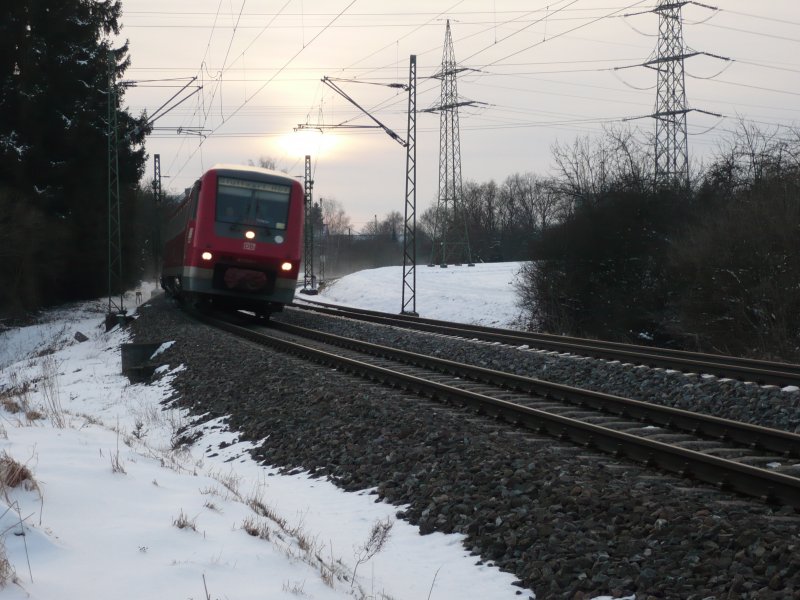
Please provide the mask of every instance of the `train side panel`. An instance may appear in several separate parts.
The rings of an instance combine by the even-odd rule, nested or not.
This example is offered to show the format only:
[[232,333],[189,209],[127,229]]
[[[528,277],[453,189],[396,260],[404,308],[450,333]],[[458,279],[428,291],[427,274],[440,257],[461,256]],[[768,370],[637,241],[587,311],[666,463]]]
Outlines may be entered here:
[[161,285],[167,290],[176,294],[180,292],[181,282],[184,275],[186,248],[189,243],[195,227],[195,215],[197,207],[200,184],[199,179],[182,201],[166,218],[161,228],[162,244],[162,268]]

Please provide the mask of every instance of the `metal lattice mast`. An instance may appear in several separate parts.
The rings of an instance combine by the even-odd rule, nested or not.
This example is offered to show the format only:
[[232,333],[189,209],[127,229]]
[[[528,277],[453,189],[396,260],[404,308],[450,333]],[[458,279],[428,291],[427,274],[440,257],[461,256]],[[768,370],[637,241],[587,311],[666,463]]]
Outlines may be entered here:
[[161,167],[160,154],[154,154],[154,177],[153,181],[154,199],[157,206],[160,202],[162,193],[162,184]]
[[[397,83],[379,84],[398,89],[406,89],[409,93],[408,140],[404,140],[394,131],[388,127],[362,106],[335,82],[340,81],[348,81],[352,83],[369,83],[352,80],[335,80],[325,76],[321,81],[357,108],[373,121],[374,125],[355,125],[343,123],[337,125],[323,124],[299,124],[295,130],[313,128],[318,130],[352,128],[372,128],[381,129],[394,140],[407,149],[406,176],[406,193],[404,243],[404,259],[402,301],[401,313],[416,314],[415,290],[416,284],[416,246],[415,241],[416,219],[416,83],[416,55],[410,55],[409,85]],[[310,180],[310,157],[306,156],[306,180]],[[310,196],[307,196],[307,210],[310,205]],[[306,276],[307,282],[309,273],[307,269]],[[411,312],[407,309],[411,305]],[[310,255],[307,249],[306,256]]]
[[408,94],[408,123],[406,172],[404,244],[403,273],[402,304],[401,313],[417,315],[416,308],[416,235],[416,99],[416,55],[410,55]]
[[153,238],[153,246],[152,250],[154,263],[154,274],[158,276],[160,265],[160,247],[161,243],[160,236],[160,217],[162,194],[162,182],[160,154],[154,154],[154,168],[153,189],[154,211]]
[[[458,107],[471,104],[471,102],[458,102],[457,74],[465,69],[457,68],[449,19],[447,22],[441,69],[434,77],[441,79],[440,106],[435,109],[440,112],[440,154],[438,203],[436,217],[437,222],[432,259],[432,263],[438,263],[444,268],[449,261],[459,264],[465,260],[471,264],[471,254],[465,221],[460,213],[463,200],[460,139]],[[463,228],[459,222],[459,216],[464,221]]]
[[673,2],[662,0],[654,11],[659,15],[659,33],[656,59],[650,63],[657,71],[657,98],[653,117],[656,121],[655,144],[655,188],[670,187],[689,188],[689,173],[687,127],[687,110],[685,84],[684,60],[687,56],[684,47],[682,7],[689,2]]
[[[654,112],[646,116],[655,119],[656,124],[654,158],[654,186],[656,190],[663,188],[674,188],[687,190],[690,186],[687,117],[688,112],[696,112],[721,118],[719,114],[687,106],[684,65],[686,59],[702,55],[729,62],[730,58],[706,52],[690,50],[684,45],[682,8],[688,4],[715,11],[720,9],[692,0],[675,1],[659,0],[656,9],[622,15],[628,17],[654,13],[659,16],[659,33],[655,57],[641,64],[613,68],[617,70],[643,66],[657,71],[657,94]],[[632,120],[645,117],[635,117],[627,120]]]
[[305,226],[304,245],[304,253],[303,257],[304,267],[304,283],[302,293],[311,294],[317,294],[314,284],[313,266],[314,244],[313,203],[313,183],[311,167],[311,156],[306,154],[305,159],[304,188]]
[[[109,63],[107,105],[108,182],[108,315],[116,314],[121,315],[125,313],[122,283],[121,223],[120,212],[119,175],[117,107],[118,101],[116,82],[116,61],[113,52],[109,52]],[[114,296],[119,293],[118,301]]]

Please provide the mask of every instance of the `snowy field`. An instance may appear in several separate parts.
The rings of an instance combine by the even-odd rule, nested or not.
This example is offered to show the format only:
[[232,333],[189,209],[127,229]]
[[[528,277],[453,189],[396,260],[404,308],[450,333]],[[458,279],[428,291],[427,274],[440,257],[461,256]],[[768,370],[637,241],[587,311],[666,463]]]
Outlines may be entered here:
[[[451,265],[447,268],[418,266],[416,270],[416,311],[421,317],[445,320],[496,327],[513,327],[518,325],[519,310],[516,305],[514,283],[522,263],[505,263],[477,264],[473,267]],[[402,308],[402,267],[384,267],[357,272],[343,277],[323,287],[318,297],[309,299],[342,305],[399,314]],[[302,300],[305,296],[298,294],[298,298]]]
[[[121,373],[120,345],[128,340],[125,330],[103,331],[104,303],[100,300],[49,312],[43,324],[0,333],[0,488],[1,538],[7,560],[0,555],[0,600],[79,598],[83,600],[204,599],[324,599],[345,598],[411,600],[512,599],[534,595],[511,585],[514,577],[490,565],[477,566],[456,535],[419,535],[416,528],[393,518],[398,508],[377,502],[367,493],[345,493],[325,481],[299,474],[286,477],[254,463],[245,452],[247,447],[219,423],[208,424],[192,448],[173,449],[181,428],[191,424],[186,413],[160,406],[171,393],[170,383],[182,365],[170,365],[156,384],[131,384]],[[484,322],[488,311],[499,325],[512,314],[512,265],[486,270],[437,271],[439,300],[421,286],[419,310],[424,314]],[[374,272],[344,278],[323,299],[366,297],[365,291],[349,281],[369,281],[374,296],[389,283],[376,286]],[[378,525],[392,527],[381,549],[369,536]],[[486,290],[495,273],[502,293]],[[476,303],[476,277],[487,303]],[[223,441],[230,443],[223,451],[205,452]],[[89,339],[80,343],[75,337],[78,331]],[[467,306],[474,306],[481,314],[469,314]]]

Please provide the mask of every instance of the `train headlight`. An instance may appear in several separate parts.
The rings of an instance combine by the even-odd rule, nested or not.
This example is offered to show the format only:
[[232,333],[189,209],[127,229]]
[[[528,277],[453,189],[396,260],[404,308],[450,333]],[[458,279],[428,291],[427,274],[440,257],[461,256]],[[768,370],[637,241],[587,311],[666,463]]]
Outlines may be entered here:
[[254,239],[256,237],[256,233],[255,232],[251,230],[247,230],[245,233],[245,237],[250,240]]
[[210,261],[213,257],[212,253],[207,251],[206,251],[201,254],[201,258],[206,261]]
[[292,263],[290,262],[283,262],[281,265],[281,270],[283,271],[287,271],[287,272],[292,270]]

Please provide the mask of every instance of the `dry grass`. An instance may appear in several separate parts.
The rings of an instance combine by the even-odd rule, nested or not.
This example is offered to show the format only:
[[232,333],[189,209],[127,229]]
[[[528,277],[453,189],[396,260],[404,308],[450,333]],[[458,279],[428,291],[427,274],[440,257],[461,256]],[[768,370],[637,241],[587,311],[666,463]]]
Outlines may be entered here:
[[245,499],[245,504],[253,510],[258,515],[274,522],[283,530],[290,534],[287,522],[284,518],[279,515],[270,507],[266,505],[260,497],[255,492],[252,495]]
[[355,583],[357,570],[360,565],[368,561],[381,551],[385,546],[388,541],[394,522],[388,516],[385,521],[379,519],[374,522],[368,538],[366,542],[356,550],[356,562],[353,573],[351,585]]
[[180,529],[190,529],[193,531],[197,531],[196,526],[196,519],[190,519],[181,509],[179,516],[173,520],[173,525]]
[[282,590],[299,596],[305,596],[304,587],[306,581],[300,582],[296,581],[292,583],[288,581],[283,584]]
[[119,450],[111,455],[111,464],[112,472],[118,474],[128,474],[124,467],[124,463],[120,460]]
[[[23,518],[20,513],[19,502],[10,500],[10,491],[19,488],[28,491],[35,491],[38,495],[43,506],[43,497],[40,487],[29,467],[3,452],[0,456],[0,491],[8,503],[7,511],[15,510],[19,519],[19,527],[23,528]],[[0,589],[10,583],[18,583],[16,573],[7,557],[3,540],[0,538]],[[27,540],[23,534],[26,551],[27,558]],[[28,568],[30,573],[30,561],[28,556]],[[40,525],[41,523],[41,511],[40,513]],[[33,577],[31,572],[31,582]]]
[[8,412],[12,414],[17,414],[22,413],[25,417],[28,423],[41,419],[45,416],[42,413],[31,406],[31,400],[30,396],[33,385],[29,380],[21,379],[17,372],[11,372],[9,379],[11,384],[0,393],[0,405]]
[[3,408],[3,409],[12,414],[22,412],[22,409],[19,403],[13,398],[8,395],[10,391],[4,391],[2,397],[0,397],[0,404]]
[[242,476],[238,475],[231,469],[228,473],[216,472],[209,475],[218,482],[230,492],[235,499],[243,500],[239,490],[242,480]]
[[8,490],[17,488],[21,486],[27,491],[36,491],[41,493],[39,486],[29,468],[4,452],[0,456],[0,487],[7,498]]
[[[40,372],[40,378],[33,381],[23,378],[16,372],[10,373],[9,380],[10,385],[0,392],[0,406],[11,414],[23,414],[28,424],[46,417],[50,417],[54,426],[62,429],[66,427],[65,413],[61,405],[58,375],[59,364],[51,354],[44,354],[38,362],[31,365],[31,369],[38,365]],[[31,395],[36,383],[43,399],[43,406],[39,409],[32,406]]]
[[125,470],[123,461],[120,458],[119,444],[120,434],[119,423],[117,423],[116,434],[117,432],[117,445],[116,452],[111,454],[111,464],[112,472],[118,474],[127,474],[126,470]]
[[0,542],[0,588],[5,588],[8,584],[17,582],[16,572],[8,559],[5,549],[4,543]]
[[47,414],[55,427],[62,429],[66,427],[66,423],[65,414],[61,404],[60,395],[60,385],[58,379],[59,366],[55,359],[51,354],[44,356],[40,364],[41,373],[40,390],[44,399],[44,407]]
[[70,345],[72,336],[68,335],[69,325],[65,323],[58,329],[51,334],[49,340],[43,340],[41,349],[36,352],[35,357],[45,357],[50,356],[62,349],[63,349]]
[[252,517],[246,517],[242,523],[242,529],[250,535],[263,540],[270,540],[272,533],[268,525],[265,521]]

